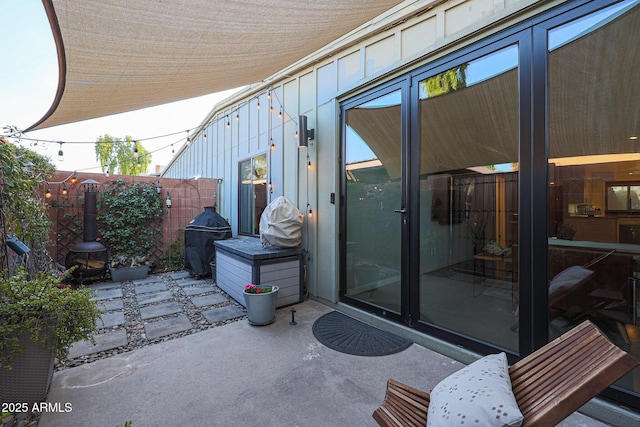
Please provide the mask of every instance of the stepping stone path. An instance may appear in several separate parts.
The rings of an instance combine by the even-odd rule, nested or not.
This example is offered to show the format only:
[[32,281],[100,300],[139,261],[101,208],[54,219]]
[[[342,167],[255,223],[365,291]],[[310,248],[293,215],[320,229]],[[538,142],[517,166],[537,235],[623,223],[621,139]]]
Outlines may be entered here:
[[97,293],[95,298],[104,314],[98,323],[99,330],[94,336],[95,344],[88,340],[74,343],[65,362],[57,365],[58,370],[90,362],[145,346],[226,324],[246,316],[246,310],[216,286],[213,279],[195,279],[186,272],[173,272],[149,276],[145,279],[126,282],[105,282],[87,285]]

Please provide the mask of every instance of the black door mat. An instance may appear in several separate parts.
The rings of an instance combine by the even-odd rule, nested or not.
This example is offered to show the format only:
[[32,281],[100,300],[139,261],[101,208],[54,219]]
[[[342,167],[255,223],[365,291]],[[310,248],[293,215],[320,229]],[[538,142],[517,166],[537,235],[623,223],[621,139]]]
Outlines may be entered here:
[[314,322],[312,329],[313,333],[320,343],[334,350],[344,353],[360,356],[380,356],[393,354],[408,348],[412,343],[411,341],[374,327],[336,311],[333,311],[322,316]]

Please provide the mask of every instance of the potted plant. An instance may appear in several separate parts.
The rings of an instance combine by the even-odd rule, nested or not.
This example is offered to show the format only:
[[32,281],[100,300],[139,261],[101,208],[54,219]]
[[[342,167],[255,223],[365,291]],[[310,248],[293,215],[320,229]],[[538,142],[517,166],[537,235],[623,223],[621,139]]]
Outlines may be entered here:
[[163,204],[157,193],[155,186],[151,184],[135,183],[128,187],[123,180],[115,180],[113,186],[101,192],[98,221],[102,237],[106,245],[113,253],[110,269],[111,276],[113,281],[120,281],[140,279],[147,276],[151,263],[156,236],[162,235],[162,219],[164,215]]
[[121,255],[117,255],[111,259],[109,266],[110,274],[113,282],[119,282],[143,279],[147,277],[149,270],[149,258],[137,256],[131,257]]
[[257,286],[253,284],[247,284],[243,292],[249,323],[253,325],[266,325],[275,321],[275,312],[279,287],[275,285],[267,285]]
[[[101,313],[90,289],[73,289],[64,285],[58,274],[39,272],[31,278],[24,268],[18,268],[13,275],[0,281],[0,385],[0,402],[10,402],[33,403],[44,401],[53,375],[54,358],[64,359],[71,344],[79,340],[92,339],[93,334],[97,329],[97,321]],[[3,277],[7,277],[5,271]]]

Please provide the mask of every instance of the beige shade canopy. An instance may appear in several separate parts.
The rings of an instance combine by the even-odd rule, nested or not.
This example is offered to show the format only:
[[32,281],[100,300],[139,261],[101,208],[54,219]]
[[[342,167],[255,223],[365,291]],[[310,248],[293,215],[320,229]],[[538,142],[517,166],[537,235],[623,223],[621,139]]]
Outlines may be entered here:
[[124,112],[190,98],[259,82],[361,26],[400,3],[400,0],[326,0],[313,2],[305,0],[143,0],[43,0],[56,41],[60,73],[58,89],[53,105],[44,117],[27,130],[34,130]]
[[[640,133],[640,85],[638,79],[640,64],[637,38],[629,35],[636,34],[640,25],[640,7],[636,7],[600,27],[549,53],[549,158],[555,158],[630,153],[637,153],[640,149],[637,141],[631,141],[629,137]],[[512,69],[495,77],[454,92],[420,101],[421,175],[479,166],[518,162],[519,123],[518,118],[518,69]],[[402,123],[399,106],[375,109],[359,108],[348,110],[348,124],[369,146],[392,179],[400,178],[400,127]]]

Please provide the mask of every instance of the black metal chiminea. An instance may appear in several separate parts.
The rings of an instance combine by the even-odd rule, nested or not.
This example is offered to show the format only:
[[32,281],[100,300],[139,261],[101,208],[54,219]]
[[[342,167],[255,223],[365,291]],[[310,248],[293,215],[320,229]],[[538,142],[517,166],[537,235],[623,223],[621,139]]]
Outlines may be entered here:
[[91,179],[81,182],[85,189],[84,210],[84,221],[83,242],[73,247],[67,255],[65,261],[65,267],[68,269],[76,265],[76,269],[72,272],[73,276],[80,279],[101,276],[105,275],[108,267],[108,255],[107,248],[97,241],[97,186],[99,183]]

